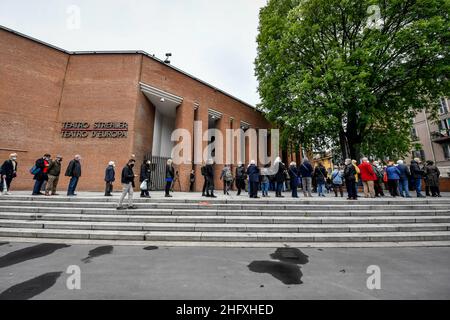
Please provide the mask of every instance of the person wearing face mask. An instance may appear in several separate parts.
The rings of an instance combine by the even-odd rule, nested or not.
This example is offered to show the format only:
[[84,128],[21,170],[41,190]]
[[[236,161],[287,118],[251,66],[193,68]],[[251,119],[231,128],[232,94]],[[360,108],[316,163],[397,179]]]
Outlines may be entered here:
[[68,188],[67,196],[76,196],[75,192],[79,179],[81,176],[81,162],[80,164],[81,157],[80,155],[76,155],[73,160],[70,161],[68,166],[66,170],[65,176],[71,177]]
[[37,159],[35,163],[35,167],[37,168],[36,174],[35,172],[33,179],[35,180],[35,182],[32,195],[45,195],[39,191],[41,190],[41,189],[44,182],[48,180],[48,167],[49,169],[51,155],[47,154],[46,154],[41,158]]
[[151,173],[151,161],[149,160],[145,160],[141,166],[140,171],[140,181],[141,183],[145,181],[146,181],[146,183],[147,189],[143,190],[141,188],[141,192],[140,197],[143,198],[150,198],[149,192]]
[[[15,153],[10,154],[10,155],[8,160],[5,160],[0,170],[1,184],[6,183],[6,191],[2,193],[4,194],[10,194],[10,188],[12,181],[17,175],[17,154]],[[0,191],[0,192],[4,190],[4,186],[3,185]]]
[[105,196],[110,197],[112,196],[113,187],[113,183],[115,180],[115,163],[112,161],[110,161],[105,171],[105,179],[104,179],[106,184],[105,191]]
[[62,155],[57,155],[55,160],[51,160],[48,169],[48,180],[45,191],[45,195],[48,196],[53,195],[57,195],[56,192],[57,187],[61,170]]
[[128,193],[128,205],[127,209],[137,209],[133,204],[133,189],[135,186],[134,178],[138,176],[134,174],[133,169],[135,165],[135,159],[130,159],[125,167],[123,168],[121,176],[121,182],[123,187],[123,191],[118,204],[117,210],[123,210],[125,209],[122,204],[125,197]]

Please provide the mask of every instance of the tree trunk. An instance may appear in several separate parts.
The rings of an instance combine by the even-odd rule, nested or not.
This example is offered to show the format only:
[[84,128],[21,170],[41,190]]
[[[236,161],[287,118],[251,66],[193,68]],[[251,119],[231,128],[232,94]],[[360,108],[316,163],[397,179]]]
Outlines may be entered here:
[[350,150],[346,135],[345,136],[345,132],[341,129],[339,133],[339,137],[342,155],[342,159],[344,160],[350,158]]
[[354,160],[359,161],[361,157],[361,153],[360,152],[361,146],[360,142],[356,142],[349,141],[350,155],[351,159]]
[[353,160],[359,161],[361,155],[360,154],[361,145],[362,141],[362,137],[360,133],[357,129],[358,127],[358,117],[355,111],[352,108],[348,115],[346,132],[344,134],[346,141],[346,148],[348,147],[349,158]]

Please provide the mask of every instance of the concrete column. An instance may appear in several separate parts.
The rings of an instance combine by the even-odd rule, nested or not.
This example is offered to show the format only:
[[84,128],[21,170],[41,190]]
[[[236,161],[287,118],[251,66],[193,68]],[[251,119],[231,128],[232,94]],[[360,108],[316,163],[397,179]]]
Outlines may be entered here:
[[[217,122],[217,129],[219,129],[222,134],[223,139],[222,146],[216,145],[216,156],[221,155],[221,159],[217,159],[217,162],[215,166],[215,186],[217,190],[223,190],[223,182],[220,178],[220,175],[224,167],[226,160],[226,154],[227,150],[226,145],[226,129],[230,129],[230,120],[229,116],[223,115]],[[217,150],[218,148],[222,148],[221,152]]]
[[196,180],[195,185],[195,191],[200,192],[202,191],[203,184],[204,182],[204,178],[201,174],[201,168],[205,159],[202,159],[203,155],[203,151],[207,147],[208,143],[207,141],[203,141],[203,135],[208,129],[208,108],[204,104],[200,104],[196,112],[196,116],[195,120],[201,122],[201,132],[200,137],[197,137],[197,132],[194,133],[194,141],[201,141],[199,148],[201,149],[200,156],[202,163],[198,163],[194,165],[195,171]]
[[[185,163],[179,164],[175,166],[175,170],[177,170],[179,174],[179,178],[180,184],[175,183],[174,187],[174,191],[181,191],[185,192],[189,191],[190,181],[190,172],[192,169],[193,164],[193,160],[192,147],[194,142],[193,138],[194,120],[194,103],[190,101],[183,101],[181,105],[177,107],[176,113],[175,126],[176,129],[186,129],[190,134],[182,139],[189,139],[186,144],[189,146],[189,151],[184,149],[181,155],[186,156],[185,151],[190,153],[189,161]],[[182,143],[180,140],[177,144]]]

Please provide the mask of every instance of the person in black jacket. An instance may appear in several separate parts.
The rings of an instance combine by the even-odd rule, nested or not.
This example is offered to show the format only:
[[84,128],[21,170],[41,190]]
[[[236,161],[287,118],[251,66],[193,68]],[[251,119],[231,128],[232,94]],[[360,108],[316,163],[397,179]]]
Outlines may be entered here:
[[165,182],[166,180],[165,193],[165,197],[172,197],[170,194],[171,187],[175,177],[175,171],[173,165],[173,160],[171,159],[170,158],[167,162],[165,174],[166,174]]
[[65,175],[71,178],[69,183],[68,188],[67,196],[76,196],[75,192],[79,179],[81,176],[81,162],[80,164],[81,157],[80,155],[76,155],[73,160],[70,161],[66,170]]
[[195,181],[195,170],[191,170],[191,172],[189,178],[190,183],[189,192],[193,192],[194,191]]
[[258,167],[256,166],[256,162],[255,160],[251,160],[249,167],[247,169],[247,173],[249,178],[250,190],[250,198],[259,198],[258,195],[258,188],[260,175],[260,171]]
[[281,158],[277,157],[274,162],[275,173],[276,189],[276,197],[280,197],[283,198],[284,196],[282,195],[283,185],[286,179],[286,173],[285,175],[286,170],[285,166],[283,162],[281,162]]
[[206,190],[207,186],[206,170],[206,166],[204,162],[203,163],[201,167],[201,175],[202,175],[204,180],[202,190],[202,196],[207,196]]
[[140,198],[150,198],[149,191],[151,175],[151,161],[149,160],[145,160],[141,166],[140,171],[140,178],[139,180],[142,184],[142,182],[146,181],[147,189],[145,190],[141,190]]
[[47,154],[46,154],[41,158],[37,159],[35,163],[35,167],[39,169],[35,174],[33,180],[34,178],[35,182],[32,195],[45,195],[40,191],[44,182],[48,180],[48,176],[47,174],[50,163],[51,155]]
[[51,160],[47,171],[48,179],[45,191],[46,196],[55,195],[57,195],[56,190],[58,185],[60,173],[61,171],[61,164],[63,159],[61,155],[57,155],[55,160]]
[[321,197],[325,197],[324,191],[327,177],[327,173],[328,174],[326,169],[321,161],[319,161],[317,166],[315,168],[314,172],[314,176],[316,179],[318,196]]
[[417,195],[417,197],[421,198],[424,197],[421,193],[422,187],[422,180],[425,172],[420,167],[420,159],[416,158],[415,159],[411,161],[410,168],[411,177],[413,181],[414,185]]
[[115,163],[112,161],[110,161],[105,171],[105,179],[104,179],[106,184],[105,191],[105,196],[112,196],[113,187],[113,183],[115,180]]
[[117,210],[123,210],[125,209],[122,205],[124,199],[127,194],[128,194],[128,209],[136,209],[136,208],[133,204],[133,188],[135,187],[135,183],[134,179],[138,176],[134,174],[133,169],[133,168],[135,164],[135,160],[134,159],[130,159],[125,167],[123,168],[121,176],[121,182],[123,187],[123,191],[118,204]]
[[212,159],[210,159],[207,164],[206,167],[206,177],[207,181],[206,194],[207,192],[206,197],[210,197],[215,198],[217,197],[214,195],[214,172],[213,163],[214,163]]
[[299,175],[301,176],[302,180],[302,186],[303,192],[305,197],[312,197],[312,181],[314,170],[308,159],[309,158],[304,158],[299,168]]
[[1,181],[2,187],[0,191],[1,193],[5,189],[3,185],[6,181],[6,192],[2,193],[4,194],[10,194],[10,188],[12,181],[17,175],[17,154],[15,153],[10,154],[10,155],[8,160],[5,160],[1,167],[0,172]]
[[299,183],[299,172],[297,166],[298,165],[294,162],[291,162],[290,165],[288,172],[289,173],[290,181],[290,186],[292,193],[292,197],[295,198],[299,198],[298,195],[298,190],[297,190]]
[[240,196],[242,190],[245,190],[245,183],[247,176],[245,170],[244,164],[241,161],[240,163],[239,161],[238,166],[236,169],[236,175],[235,173],[236,180],[237,196]]
[[351,159],[346,159],[345,162],[344,177],[348,194],[348,199],[346,200],[357,200],[356,187],[356,179],[355,174],[356,176],[356,170],[354,165],[353,164]]

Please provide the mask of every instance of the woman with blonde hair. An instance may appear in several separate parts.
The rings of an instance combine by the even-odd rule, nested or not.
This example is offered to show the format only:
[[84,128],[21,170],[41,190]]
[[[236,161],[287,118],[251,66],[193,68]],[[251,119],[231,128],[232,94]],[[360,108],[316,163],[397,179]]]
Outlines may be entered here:
[[168,159],[167,161],[166,168],[166,175],[165,182],[166,180],[165,193],[165,197],[172,197],[170,194],[171,187],[175,176],[175,173],[173,165],[173,161],[172,159]]

